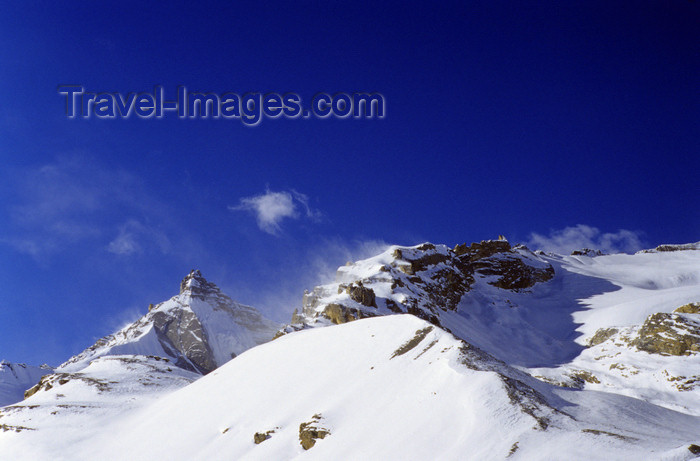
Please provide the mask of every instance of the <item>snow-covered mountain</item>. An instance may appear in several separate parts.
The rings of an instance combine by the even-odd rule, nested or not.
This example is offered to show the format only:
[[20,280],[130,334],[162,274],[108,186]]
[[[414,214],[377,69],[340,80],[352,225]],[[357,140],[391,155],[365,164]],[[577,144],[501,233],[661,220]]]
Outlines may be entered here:
[[25,391],[37,383],[42,376],[53,372],[53,369],[47,365],[38,366],[30,366],[23,363],[12,363],[4,360],[0,362],[0,407],[22,400]]
[[[604,255],[588,249],[566,256],[543,253],[497,240],[450,247],[428,243],[411,247],[392,246],[380,255],[340,267],[336,282],[307,291],[290,324],[282,328],[261,318],[251,307],[245,321],[231,321],[238,306],[194,272],[184,279],[180,295],[152,308],[145,317],[66,362],[29,392],[26,400],[0,410],[0,459],[131,459],[357,459],[690,460],[700,452],[700,245],[665,245],[633,255]],[[219,302],[231,308],[217,318]],[[277,330],[275,340],[255,346],[271,336]]]
[[301,312],[293,314],[292,321],[280,334],[367,317],[405,312],[414,314],[489,352],[496,357],[531,373],[541,379],[563,386],[604,390],[641,398],[669,408],[700,415],[700,308],[700,244],[667,245],[633,254],[599,255],[595,252],[575,251],[573,255],[565,256],[533,252],[522,246],[512,247],[502,239],[449,248],[443,245],[424,244],[413,247],[392,246],[380,255],[339,268],[335,283],[318,287],[305,295]]
[[225,294],[214,284],[206,280],[198,270],[192,270],[180,283],[180,293],[169,300],[149,307],[149,312],[137,321],[115,333],[99,340],[92,346],[59,366],[57,371],[68,372],[84,369],[95,358],[106,355],[151,355],[168,358],[178,367],[203,374],[209,373],[245,350],[269,340],[280,325],[265,318],[254,308],[237,303]]
[[[146,315],[115,333],[102,338],[81,353],[71,358],[55,369],[2,363],[0,387],[2,405],[16,404],[0,409],[0,428],[6,431],[22,431],[34,429],[31,425],[40,416],[47,416],[49,428],[57,427],[59,432],[70,428],[71,434],[60,434],[68,440],[79,439],[83,431],[92,427],[81,419],[86,414],[115,416],[143,405],[210,372],[245,350],[270,340],[280,325],[265,318],[255,309],[235,302],[212,283],[203,278],[199,271],[193,270],[181,281],[179,294],[167,301],[150,306]],[[17,424],[7,424],[8,418],[22,421]]]

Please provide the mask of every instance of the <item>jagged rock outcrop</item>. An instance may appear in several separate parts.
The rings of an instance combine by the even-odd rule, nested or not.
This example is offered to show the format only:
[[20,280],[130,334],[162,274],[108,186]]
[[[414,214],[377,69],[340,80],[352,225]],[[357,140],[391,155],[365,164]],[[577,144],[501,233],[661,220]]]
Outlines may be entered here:
[[445,326],[439,321],[442,313],[456,310],[461,299],[474,285],[476,278],[483,279],[490,285],[505,290],[519,292],[551,279],[554,275],[554,268],[523,246],[512,247],[506,240],[490,240],[477,243],[458,245],[454,248],[428,243],[411,247],[394,246],[377,257],[340,267],[337,273],[336,284],[315,287],[313,291],[304,293],[301,312],[295,311],[291,323],[282,333],[293,331],[318,322],[338,324],[362,318],[389,314],[408,313],[439,326]]
[[299,427],[299,438],[301,446],[304,450],[308,450],[314,446],[317,440],[322,439],[331,434],[330,430],[322,425],[323,417],[321,414],[316,414],[307,422],[301,423]]
[[649,316],[631,341],[630,344],[645,352],[678,356],[694,354],[700,352],[700,319],[694,319],[687,315],[670,313],[657,313]]
[[695,303],[690,303],[683,305],[679,307],[673,311],[674,313],[689,314],[700,314],[700,302],[693,302]]
[[583,248],[581,249],[572,251],[571,255],[574,256],[587,256],[592,257],[604,255],[602,251],[598,249]]
[[620,331],[616,328],[602,328],[597,330],[595,334],[588,340],[588,346],[595,346],[602,343],[606,341],[612,337]]

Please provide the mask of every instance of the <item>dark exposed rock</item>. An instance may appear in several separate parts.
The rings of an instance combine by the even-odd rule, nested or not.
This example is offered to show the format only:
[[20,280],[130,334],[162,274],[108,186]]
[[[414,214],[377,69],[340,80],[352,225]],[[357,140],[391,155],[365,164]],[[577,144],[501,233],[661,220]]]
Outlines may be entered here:
[[516,442],[511,446],[511,448],[507,456],[509,457],[516,453],[519,447],[518,444],[520,443]]
[[395,313],[403,313],[403,312],[399,306],[392,300],[388,299],[384,301],[386,305],[389,310]]
[[700,247],[697,242],[694,244],[667,244],[656,247],[656,251],[661,252],[679,251],[694,250],[698,250]]
[[324,309],[322,314],[333,323],[340,324],[352,321],[359,319],[374,316],[370,313],[368,313],[356,308],[343,306],[345,305],[332,303],[327,305]]
[[700,302],[693,302],[695,303],[690,303],[679,307],[672,312],[676,313],[695,314],[700,314]]
[[666,252],[679,251],[700,250],[700,241],[695,243],[681,244],[668,244],[660,245],[654,249],[648,249],[642,250],[638,253],[649,253]]
[[700,455],[700,446],[699,446],[695,444],[691,444],[688,446],[688,450],[693,454]]
[[550,419],[546,416],[545,409],[555,411],[553,407],[550,407],[543,395],[534,389],[528,386],[521,381],[517,379],[503,375],[499,375],[504,384],[511,402],[519,407],[522,412],[534,418],[537,424],[537,428],[541,430],[546,430],[550,424]]
[[291,324],[303,323],[303,317],[298,314],[298,309],[295,308],[292,314]]
[[349,294],[350,298],[351,299],[367,307],[376,307],[375,292],[370,288],[365,288],[360,280],[355,284],[351,284],[347,285],[341,284],[338,290],[340,294],[344,291]]
[[255,444],[259,444],[271,438],[271,434],[275,433],[275,429],[272,429],[265,432],[256,432],[254,435],[254,442]]
[[159,340],[164,349],[178,358],[175,365],[188,370],[206,374],[214,370],[217,366],[213,358],[213,354],[209,346],[206,334],[199,320],[193,312],[188,310],[181,310],[177,312],[155,312],[153,316],[153,324]]
[[308,450],[313,447],[318,439],[324,439],[326,436],[331,434],[330,430],[319,425],[319,423],[323,418],[321,414],[317,414],[312,417],[311,421],[307,422],[301,423],[299,429],[299,435],[300,443],[304,450]]
[[208,281],[204,278],[199,270],[192,270],[188,275],[183,278],[180,285],[180,294],[188,292],[194,297],[198,297],[203,300],[208,295],[220,293],[219,289],[215,284]]
[[589,346],[595,346],[602,343],[606,341],[620,331],[616,328],[599,328],[596,332],[588,341]]
[[20,432],[24,430],[35,430],[35,429],[23,426],[10,425],[4,424],[0,424],[0,429],[4,432],[12,431],[15,432]]
[[[406,258],[404,252],[397,248],[394,252],[395,259],[400,260],[405,260],[409,265],[399,265],[398,268],[405,273],[409,275],[413,275],[419,272],[426,270],[428,267],[449,261],[450,259],[449,255],[438,253],[430,253],[422,255],[417,258],[412,259]],[[435,250],[435,246],[431,244],[424,244],[416,248],[417,251],[424,252],[432,250]]]
[[[482,241],[478,243],[474,242],[468,248],[465,244],[459,245],[455,248],[455,252],[459,255],[468,254],[470,262],[480,259],[489,257],[497,253],[509,252],[511,250],[511,246],[508,241],[498,240],[488,240],[486,241]],[[457,248],[461,248],[458,253]]]
[[[233,358],[239,351],[232,348],[243,348],[242,344],[232,344],[226,341],[221,333],[211,338],[208,329],[214,327],[212,317],[217,322],[241,326],[252,334],[245,340],[258,343],[269,340],[278,325],[266,319],[254,308],[237,303],[224,293],[213,283],[206,281],[199,270],[193,270],[180,282],[180,294],[167,301],[155,305],[149,304],[148,313],[130,325],[115,333],[104,337],[82,352],[62,364],[61,368],[73,371],[81,364],[87,365],[91,359],[104,355],[110,355],[113,348],[121,345],[139,341],[147,335],[154,335],[160,348],[149,349],[156,342],[150,339],[145,351],[171,358],[175,365],[186,370],[204,374],[211,372],[229,358]],[[216,312],[210,316],[206,312]]]
[[601,430],[593,429],[582,429],[582,432],[587,433],[598,435],[603,435],[616,438],[621,440],[630,441],[634,441],[638,439],[632,437],[626,436],[619,434]]
[[682,356],[700,352],[700,321],[691,320],[688,315],[670,313],[656,313],[649,316],[639,330],[635,338],[630,341],[631,345],[635,346],[640,350],[656,354]]
[[441,326],[439,319],[436,315],[429,313],[415,305],[409,305],[406,309],[406,313],[410,314],[427,321],[437,326]]
[[391,359],[406,353],[418,345],[433,329],[433,327],[427,327],[423,329],[416,331],[414,337],[412,338],[400,347],[396,349],[390,358]]
[[572,251],[571,255],[574,256],[587,256],[591,257],[604,255],[604,254],[601,250],[586,248],[582,248],[584,249],[576,250]]
[[73,380],[82,382],[96,388],[100,393],[109,389],[109,383],[105,381],[82,375],[78,373],[53,373],[55,374],[44,375],[36,385],[25,391],[24,398],[26,399],[40,391],[47,391],[51,389],[55,386],[62,386]]
[[666,375],[668,381],[672,383],[674,387],[680,391],[691,391],[699,387],[700,387],[700,376],[696,375],[690,376],[674,376],[669,374],[667,370],[663,370],[662,374]]
[[500,277],[495,281],[489,283],[499,288],[511,290],[519,290],[530,288],[539,282],[546,282],[553,278],[555,274],[554,269],[550,266],[543,268],[536,268],[528,265],[516,256],[509,256],[491,261],[481,261],[474,264],[478,273],[485,275],[495,275]]
[[571,373],[570,375],[574,383],[573,387],[578,388],[583,388],[583,383],[586,382],[594,384],[600,384],[600,380],[594,375],[590,372],[585,370],[578,370]]

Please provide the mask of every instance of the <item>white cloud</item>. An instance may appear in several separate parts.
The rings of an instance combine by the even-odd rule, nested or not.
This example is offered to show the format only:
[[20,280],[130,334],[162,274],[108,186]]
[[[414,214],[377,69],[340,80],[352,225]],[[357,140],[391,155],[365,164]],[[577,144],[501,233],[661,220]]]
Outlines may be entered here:
[[239,205],[235,206],[228,206],[231,211],[251,211],[256,217],[257,223],[260,229],[275,236],[281,229],[280,223],[285,219],[298,219],[302,213],[304,217],[315,220],[320,217],[320,212],[309,208],[307,196],[294,190],[277,192],[268,190],[263,194],[250,197],[245,197],[240,199]]
[[548,236],[532,233],[527,243],[530,248],[561,254],[568,254],[574,250],[586,248],[602,251],[606,253],[631,253],[644,248],[640,232],[621,229],[613,233],[603,233],[597,228],[582,224],[558,230],[551,230]]

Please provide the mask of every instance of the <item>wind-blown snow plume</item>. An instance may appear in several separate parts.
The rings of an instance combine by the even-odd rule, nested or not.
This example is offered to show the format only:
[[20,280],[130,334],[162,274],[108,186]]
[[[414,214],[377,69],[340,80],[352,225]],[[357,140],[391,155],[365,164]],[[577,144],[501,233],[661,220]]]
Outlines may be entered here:
[[548,236],[535,233],[531,234],[527,245],[533,249],[539,249],[549,252],[567,254],[574,250],[585,248],[596,249],[608,253],[632,253],[643,248],[643,243],[639,232],[622,229],[612,233],[603,233],[598,228],[582,224],[558,230],[551,230]]

